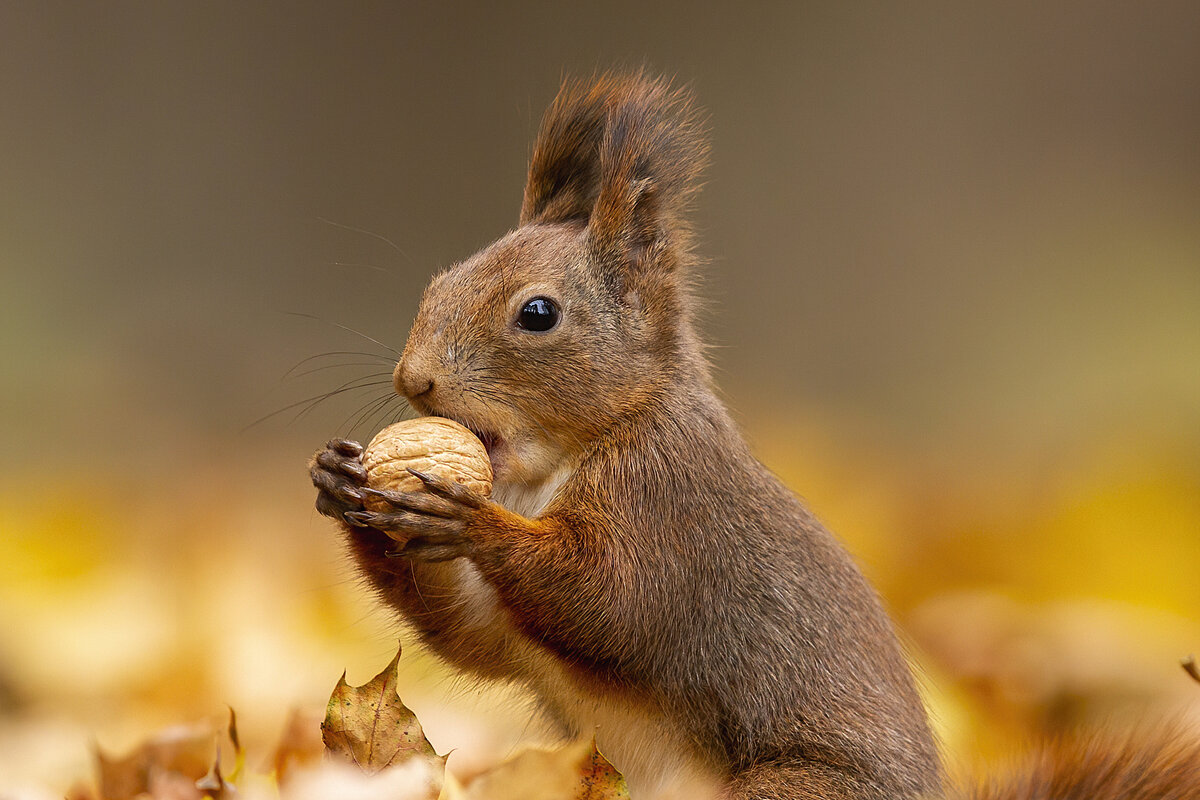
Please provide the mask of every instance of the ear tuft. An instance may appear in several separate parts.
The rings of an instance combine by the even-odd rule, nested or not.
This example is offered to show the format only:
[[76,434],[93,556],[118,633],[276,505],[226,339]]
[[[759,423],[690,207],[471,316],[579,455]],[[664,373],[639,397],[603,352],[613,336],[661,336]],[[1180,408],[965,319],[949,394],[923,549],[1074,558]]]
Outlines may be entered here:
[[690,231],[685,215],[707,157],[707,141],[689,92],[639,72],[630,74],[604,74],[586,82],[566,80],[544,117],[533,152],[521,215],[521,223],[586,221],[592,246],[603,255],[637,263],[652,253],[682,257],[690,248]]

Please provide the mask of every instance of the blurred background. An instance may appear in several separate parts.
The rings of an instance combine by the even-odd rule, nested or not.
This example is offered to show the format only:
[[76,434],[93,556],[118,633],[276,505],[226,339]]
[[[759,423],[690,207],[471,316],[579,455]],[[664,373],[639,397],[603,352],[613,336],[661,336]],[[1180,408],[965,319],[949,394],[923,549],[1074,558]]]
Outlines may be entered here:
[[[7,2],[0,6],[0,430],[8,452],[0,471],[0,775],[7,786],[57,793],[90,770],[89,742],[118,754],[165,725],[238,711],[245,739],[265,753],[292,708],[321,710],[343,668],[360,684],[389,661],[400,633],[355,579],[329,524],[315,514],[304,461],[334,433],[368,437],[393,407],[376,405],[429,275],[513,227],[536,123],[563,75],[641,63],[691,85],[710,116],[714,159],[699,206],[708,334],[721,385],[760,454],[850,546],[908,637],[952,764],[969,769],[1019,750],[1034,736],[1101,724],[1199,716],[1200,690],[1178,666],[1200,643],[1200,9],[1198,4],[975,3],[572,4]],[[423,720],[433,744],[467,772],[540,735],[520,698],[455,680],[412,645],[402,662],[400,692]],[[314,405],[303,402],[339,387],[351,389]]]

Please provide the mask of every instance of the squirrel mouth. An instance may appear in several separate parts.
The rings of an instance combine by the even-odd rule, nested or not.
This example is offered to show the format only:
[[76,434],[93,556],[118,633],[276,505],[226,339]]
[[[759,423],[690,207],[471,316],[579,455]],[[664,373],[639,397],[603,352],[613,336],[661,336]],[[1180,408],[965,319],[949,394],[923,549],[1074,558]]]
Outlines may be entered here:
[[436,416],[441,416],[454,421],[471,431],[482,443],[488,455],[489,459],[493,458],[495,449],[501,444],[502,440],[497,434],[483,429],[479,426],[470,421],[448,414],[442,413],[435,409],[430,409],[430,414]]
[[479,430],[469,425],[463,425],[469,429],[478,437],[483,444],[488,454],[489,458],[493,455],[493,451],[500,441],[499,437],[494,434],[484,431]]

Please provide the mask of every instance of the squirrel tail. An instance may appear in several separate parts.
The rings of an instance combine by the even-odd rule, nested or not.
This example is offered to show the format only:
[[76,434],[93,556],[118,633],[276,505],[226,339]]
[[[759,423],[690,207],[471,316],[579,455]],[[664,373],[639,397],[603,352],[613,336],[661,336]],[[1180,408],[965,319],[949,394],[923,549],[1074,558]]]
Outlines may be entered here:
[[1200,736],[1183,726],[1170,726],[1124,735],[1104,734],[1049,742],[1033,754],[1023,767],[1004,777],[989,779],[950,795],[951,800],[1200,800]]

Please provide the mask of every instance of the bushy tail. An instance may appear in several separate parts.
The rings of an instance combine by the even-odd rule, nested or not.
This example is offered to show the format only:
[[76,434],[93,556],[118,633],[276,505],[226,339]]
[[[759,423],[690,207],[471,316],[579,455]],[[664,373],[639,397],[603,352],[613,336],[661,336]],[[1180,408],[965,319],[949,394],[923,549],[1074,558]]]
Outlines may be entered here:
[[1123,736],[1103,735],[1052,742],[1037,751],[1028,761],[1005,776],[985,781],[950,796],[951,800],[1200,800],[1200,736],[1180,726],[1163,728]]

